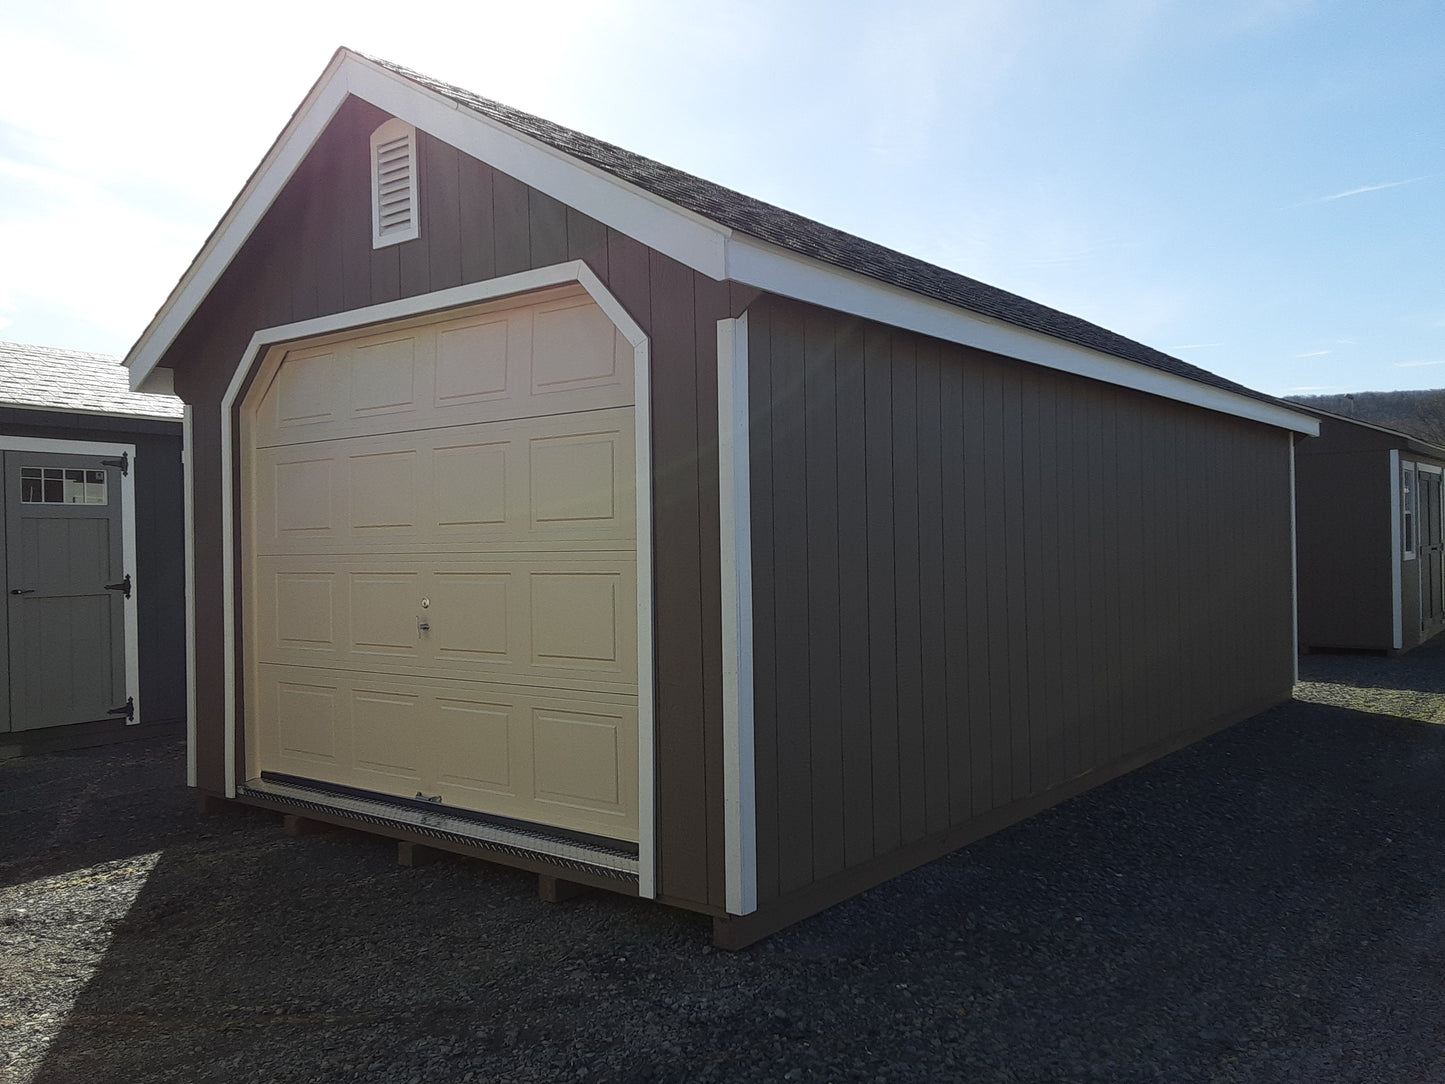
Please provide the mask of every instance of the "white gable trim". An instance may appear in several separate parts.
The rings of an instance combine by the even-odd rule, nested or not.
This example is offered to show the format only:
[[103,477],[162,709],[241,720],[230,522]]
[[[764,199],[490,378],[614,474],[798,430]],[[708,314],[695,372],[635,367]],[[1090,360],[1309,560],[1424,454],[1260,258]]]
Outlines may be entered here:
[[1239,394],[1197,382],[990,318],[846,271],[739,234],[475,112],[343,48],[336,56],[126,359],[133,389],[152,390],[151,372],[349,95],[355,96],[703,274],[721,282],[727,279],[936,337],[1224,413],[1312,435],[1319,433],[1316,419]]

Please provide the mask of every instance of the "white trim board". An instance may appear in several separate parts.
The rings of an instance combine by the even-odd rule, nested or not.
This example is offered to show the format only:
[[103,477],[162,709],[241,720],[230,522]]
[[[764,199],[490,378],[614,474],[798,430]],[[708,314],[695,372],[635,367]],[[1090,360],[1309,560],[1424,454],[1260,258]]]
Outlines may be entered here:
[[337,54],[127,357],[133,389],[151,390],[152,373],[173,341],[236,254],[348,95],[353,95],[717,281],[733,281],[958,343],[1310,435],[1318,435],[1318,419],[1274,404],[1178,376],[979,314],[854,273],[738,233],[510,128],[344,48]]
[[725,901],[728,914],[745,915],[757,910],[756,809],[753,658],[747,314],[738,318],[719,320],[717,325],[718,437],[720,523],[725,863]]
[[249,375],[274,345],[446,310],[459,306],[529,293],[544,288],[575,283],[582,286],[633,347],[635,387],[637,572],[639,797],[638,894],[646,899],[656,896],[656,793],[652,515],[652,485],[649,342],[642,330],[584,262],[570,262],[325,317],[259,330],[253,336],[220,403],[221,510],[223,617],[225,795],[230,799],[237,796],[236,637],[235,593],[237,581],[234,467],[236,450],[231,412]]
[[186,728],[187,734],[187,785],[193,788],[197,787],[197,760],[196,735],[197,715],[195,578],[194,481],[193,474],[194,450],[193,407],[186,403],[183,415],[183,435],[182,456],[184,508],[184,549],[187,702]]
[[15,451],[112,457],[129,456],[130,469],[121,475],[122,564],[132,576],[134,587],[130,598],[123,600],[124,664],[127,695],[133,698],[133,716],[127,725],[139,725],[142,720],[142,699],[140,693],[138,616],[138,598],[145,585],[141,582],[136,569],[137,546],[136,541],[135,484],[138,457],[135,444],[0,435],[0,451]]
[[1403,484],[1403,466],[1399,450],[1391,449],[1389,453],[1389,474],[1391,527],[1390,532],[1391,550],[1392,598],[1392,643],[1395,650],[1401,650],[1403,646],[1402,551],[1403,538],[1401,488]]
[[1298,684],[1300,679],[1299,670],[1300,647],[1299,630],[1298,538],[1297,525],[1296,468],[1296,437],[1292,434],[1286,434],[1289,445],[1289,495],[1290,517],[1291,581],[1291,602],[1293,645],[1293,684]]

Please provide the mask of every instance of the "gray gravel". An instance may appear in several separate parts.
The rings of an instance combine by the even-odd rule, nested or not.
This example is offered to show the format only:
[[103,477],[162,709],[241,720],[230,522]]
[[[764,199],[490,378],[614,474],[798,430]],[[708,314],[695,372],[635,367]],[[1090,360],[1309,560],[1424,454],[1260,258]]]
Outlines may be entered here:
[[712,952],[705,919],[600,893],[557,905],[538,903],[534,877],[461,859],[401,869],[392,843],[353,833],[287,838],[273,816],[250,810],[199,817],[182,783],[184,751],[177,743],[142,743],[0,763],[0,1081],[668,1081],[1445,1081],[1445,724],[1445,666],[1445,642],[1398,659],[1310,655],[1296,701],[868,893],[737,955]]

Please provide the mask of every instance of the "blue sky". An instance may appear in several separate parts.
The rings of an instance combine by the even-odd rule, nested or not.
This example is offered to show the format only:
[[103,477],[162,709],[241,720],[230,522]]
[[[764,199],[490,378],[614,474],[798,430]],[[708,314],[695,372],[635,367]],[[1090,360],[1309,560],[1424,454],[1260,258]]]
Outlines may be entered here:
[[1445,5],[1435,0],[974,0],[837,3],[550,0],[549,4],[255,2],[239,7],[150,2],[60,2],[0,7],[7,62],[0,70],[0,338],[122,355],[131,346],[339,45],[377,54],[1095,322],[1273,394],[1445,387]]

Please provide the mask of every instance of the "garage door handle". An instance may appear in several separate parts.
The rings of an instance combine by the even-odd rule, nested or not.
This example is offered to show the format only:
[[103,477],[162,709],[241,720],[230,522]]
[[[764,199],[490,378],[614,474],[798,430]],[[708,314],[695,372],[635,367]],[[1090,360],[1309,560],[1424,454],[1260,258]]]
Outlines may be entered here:
[[132,587],[130,574],[128,572],[120,582],[104,585],[104,588],[109,591],[121,591],[126,599],[131,598]]
[[34,593],[34,589],[21,589],[18,588],[10,590],[10,594],[14,596],[20,596],[32,593]]

